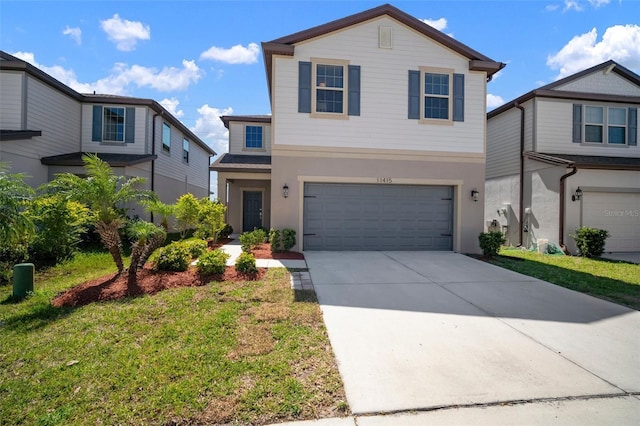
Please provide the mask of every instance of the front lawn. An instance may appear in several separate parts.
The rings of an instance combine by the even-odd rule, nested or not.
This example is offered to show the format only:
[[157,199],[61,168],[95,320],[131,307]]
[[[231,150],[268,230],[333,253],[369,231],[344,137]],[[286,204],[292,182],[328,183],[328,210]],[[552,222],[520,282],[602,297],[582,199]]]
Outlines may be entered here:
[[501,248],[499,257],[489,260],[493,264],[574,290],[640,310],[640,265],[602,259],[594,259],[572,256],[562,256],[541,254],[512,248]]
[[230,282],[213,282],[203,286],[172,289],[154,295],[93,304],[75,308],[56,308],[51,305],[52,298],[62,290],[115,271],[109,254],[81,254],[73,261],[36,275],[36,293],[18,304],[9,300],[11,286],[0,287],[0,425],[35,424],[218,424],[222,423],[263,424],[289,419],[308,419],[346,414],[348,409],[342,384],[315,296],[309,292],[294,294],[290,288],[289,275],[285,269],[270,269],[262,281]]

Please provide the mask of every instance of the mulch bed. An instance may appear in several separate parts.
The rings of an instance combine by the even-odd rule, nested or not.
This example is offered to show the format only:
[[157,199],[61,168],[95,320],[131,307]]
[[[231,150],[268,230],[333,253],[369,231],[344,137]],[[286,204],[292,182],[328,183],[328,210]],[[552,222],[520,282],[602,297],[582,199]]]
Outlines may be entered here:
[[272,253],[269,243],[264,243],[255,248],[252,252],[256,259],[273,259],[296,260],[305,260],[303,253],[288,251],[290,252]]

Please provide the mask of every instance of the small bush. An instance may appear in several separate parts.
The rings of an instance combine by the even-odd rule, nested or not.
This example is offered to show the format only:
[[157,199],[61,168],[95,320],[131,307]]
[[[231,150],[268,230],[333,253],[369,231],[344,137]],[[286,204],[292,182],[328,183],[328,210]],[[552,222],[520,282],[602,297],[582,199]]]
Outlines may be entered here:
[[254,256],[250,253],[242,252],[238,258],[235,263],[235,267],[237,271],[247,274],[255,273],[258,271],[256,265],[256,260]]
[[239,238],[243,252],[249,252],[256,248],[259,245],[267,241],[267,235],[265,230],[256,228],[253,230],[255,231],[242,233]]
[[221,274],[224,273],[226,267],[226,263],[230,256],[229,254],[219,249],[214,250],[206,252],[198,259],[197,268],[200,274],[205,275]]
[[279,252],[283,251],[282,244],[282,240],[281,233],[279,230],[272,228],[269,233],[269,239],[270,247],[272,252]]
[[208,248],[208,244],[205,240],[194,239],[192,240],[188,240],[183,242],[184,246],[187,248],[192,259],[200,257]]
[[184,271],[188,269],[191,258],[189,250],[183,243],[175,242],[157,250],[158,254],[154,262],[156,269],[166,271]]
[[604,252],[606,241],[609,235],[608,231],[589,227],[580,227],[573,236],[580,256],[592,258],[600,256]]
[[504,235],[500,232],[490,232],[486,233],[480,233],[478,239],[479,237],[479,244],[485,256],[490,257],[497,255],[501,245],[506,241]]
[[225,224],[225,225],[219,233],[219,238],[227,238],[233,233],[233,229],[231,225],[227,224]]
[[283,236],[283,247],[285,251],[289,251],[296,243],[296,231],[292,229],[285,228],[282,232]]
[[0,246],[0,285],[10,284],[13,276],[13,265],[25,262],[28,258],[28,253],[27,246],[23,244],[16,244],[8,246]]

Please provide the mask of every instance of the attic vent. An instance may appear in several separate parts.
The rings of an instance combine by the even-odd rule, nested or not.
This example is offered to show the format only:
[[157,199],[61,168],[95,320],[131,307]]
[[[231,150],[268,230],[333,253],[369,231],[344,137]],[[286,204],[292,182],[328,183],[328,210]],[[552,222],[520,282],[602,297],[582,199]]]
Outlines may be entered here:
[[392,48],[392,27],[383,26],[379,26],[379,48],[383,48],[390,49]]

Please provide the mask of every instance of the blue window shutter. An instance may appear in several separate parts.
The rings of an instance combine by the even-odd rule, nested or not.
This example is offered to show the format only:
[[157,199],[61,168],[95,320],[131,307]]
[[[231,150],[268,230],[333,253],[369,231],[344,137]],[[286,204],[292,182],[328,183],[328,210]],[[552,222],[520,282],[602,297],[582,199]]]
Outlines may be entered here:
[[301,113],[311,113],[311,62],[304,62],[300,61],[299,64],[299,82],[298,105],[298,111]]
[[135,139],[135,108],[131,107],[126,109],[125,120],[125,143],[134,143]]
[[408,118],[411,119],[420,119],[420,71],[409,70],[408,75]]
[[360,114],[360,66],[354,65],[349,65],[348,68],[348,115],[359,116]]
[[102,142],[102,110],[103,112],[102,106],[94,105],[93,108],[92,134],[92,141],[98,142]]
[[464,122],[464,74],[453,74],[453,121],[457,121]]
[[637,132],[638,134],[637,125],[637,108],[628,108],[628,146],[637,146]]
[[572,139],[573,143],[582,143],[582,104],[573,104],[573,132]]

